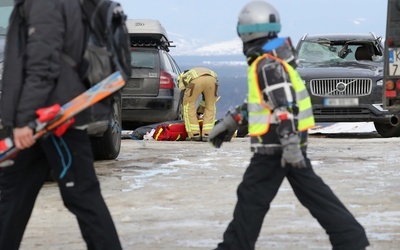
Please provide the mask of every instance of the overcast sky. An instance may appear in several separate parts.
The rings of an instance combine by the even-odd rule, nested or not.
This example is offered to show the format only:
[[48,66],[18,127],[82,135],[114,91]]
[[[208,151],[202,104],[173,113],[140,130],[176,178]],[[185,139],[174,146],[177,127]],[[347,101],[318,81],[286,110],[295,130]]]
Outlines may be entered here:
[[[206,54],[206,51],[225,51],[222,53],[232,53],[236,54],[241,52],[241,45],[237,37],[236,30],[237,17],[241,9],[250,0],[153,0],[149,1],[135,0],[117,0],[122,6],[129,19],[147,18],[160,20],[166,29],[170,39],[178,47],[171,49],[171,54]],[[332,1],[324,0],[270,0],[269,2],[276,7],[280,14],[282,26],[281,36],[290,36],[295,45],[304,33],[314,34],[327,33],[364,33],[373,32],[379,36],[384,36],[385,32],[387,5],[387,0],[336,0]]]

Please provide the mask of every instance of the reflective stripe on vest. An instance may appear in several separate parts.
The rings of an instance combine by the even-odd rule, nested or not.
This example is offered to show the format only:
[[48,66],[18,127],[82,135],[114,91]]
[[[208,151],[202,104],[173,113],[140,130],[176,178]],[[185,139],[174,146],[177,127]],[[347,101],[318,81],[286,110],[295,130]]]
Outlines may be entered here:
[[281,59],[268,54],[265,54],[257,58],[251,65],[248,70],[248,84],[249,92],[248,99],[249,121],[249,136],[257,136],[262,135],[268,132],[271,116],[271,111],[263,98],[262,92],[259,88],[257,70],[258,62],[263,59],[269,57],[280,62],[288,73],[294,90],[296,94],[296,98],[299,109],[299,113],[297,117],[298,121],[298,131],[304,131],[314,126],[315,124],[312,108],[311,100],[308,94],[308,92],[301,78],[296,70],[287,63]]
[[248,87],[249,91],[248,96],[248,117],[249,121],[248,130],[250,136],[257,136],[262,135],[268,132],[271,116],[271,111],[268,107],[263,98],[263,96],[259,87],[258,80],[257,67],[259,61],[265,58],[265,56],[260,56],[252,63],[248,69]]
[[312,107],[311,99],[305,86],[300,76],[296,70],[290,65],[286,62],[279,58],[273,57],[271,55],[269,56],[276,59],[276,60],[281,62],[285,69],[288,73],[294,88],[296,94],[296,98],[299,109],[299,112],[297,116],[298,122],[298,131],[302,132],[306,130],[315,126],[315,122],[313,114]]

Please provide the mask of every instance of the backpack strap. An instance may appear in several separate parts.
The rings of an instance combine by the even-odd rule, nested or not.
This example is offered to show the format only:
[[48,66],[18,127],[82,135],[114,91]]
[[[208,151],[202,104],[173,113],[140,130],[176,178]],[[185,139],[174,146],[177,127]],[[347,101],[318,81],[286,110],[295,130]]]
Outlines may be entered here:
[[[99,35],[94,28],[93,28],[95,24],[92,17],[94,15],[99,11],[100,7],[107,0],[79,0],[80,6],[81,6],[82,16],[82,22],[83,22],[85,26],[85,30],[84,35],[85,36],[84,43],[84,48],[83,53],[86,53],[85,52],[88,41],[90,38],[89,33],[91,32],[97,34],[95,35]],[[79,73],[81,77],[82,72],[79,70],[80,64],[83,62],[78,62],[73,59],[70,55],[63,51],[61,54],[61,58],[75,70]],[[82,59],[84,56],[82,53]]]
[[[113,30],[112,24],[113,26],[113,24],[118,26],[119,23],[115,24],[113,21],[113,17],[114,19],[116,14],[121,15],[122,13],[121,14],[122,8],[121,11],[116,10],[117,7],[118,9],[119,4],[115,2],[111,2],[110,7],[108,10],[107,16],[106,25],[107,32],[112,32]],[[111,45],[111,48],[109,48],[112,52],[114,61],[118,69],[122,68],[119,62],[115,57],[116,53],[116,49],[114,44],[113,37],[109,35],[109,39],[108,44]],[[121,20],[118,20],[118,22],[121,22]]]
[[119,60],[125,60],[125,57],[120,53],[130,53],[130,51],[120,51],[120,48],[116,48],[120,42],[124,37],[123,33],[127,33],[125,22],[127,18],[121,6],[118,2],[111,1],[110,5],[108,9],[106,24],[106,28],[108,33],[115,34],[112,36],[108,36],[109,41],[108,42],[111,48],[109,48],[112,53],[112,58],[117,70],[121,73],[124,79],[127,80],[130,76],[130,72],[127,76],[126,69],[123,65],[129,64],[130,68],[130,62],[122,62]]
[[63,51],[61,54],[61,58],[75,70],[77,70],[78,66],[78,63],[73,59],[72,58],[72,57]]
[[25,16],[25,12],[23,6],[23,4],[21,4],[18,6],[18,10],[20,17],[22,17],[24,20]]
[[[80,0],[81,7],[84,20],[83,20],[87,25],[90,30],[91,31],[87,33],[95,34],[93,35],[97,38],[95,40],[99,41],[103,40],[104,33],[102,33],[106,28],[106,23],[108,21],[100,18],[95,18],[100,16],[104,16],[103,13],[97,13],[100,12],[104,12],[107,8],[108,10],[108,3],[114,1],[106,0]],[[95,44],[98,46],[104,46],[104,44]]]

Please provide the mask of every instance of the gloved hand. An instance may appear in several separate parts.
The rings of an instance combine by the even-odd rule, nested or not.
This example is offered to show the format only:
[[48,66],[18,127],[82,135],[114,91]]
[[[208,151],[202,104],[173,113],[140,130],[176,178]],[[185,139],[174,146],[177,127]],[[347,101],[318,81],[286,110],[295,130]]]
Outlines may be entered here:
[[300,140],[297,134],[293,133],[289,135],[290,136],[280,138],[281,145],[283,150],[281,162],[281,167],[285,167],[287,163],[292,165],[293,167],[300,168],[306,168],[307,166],[305,159],[300,148]]
[[237,130],[238,126],[238,123],[234,118],[233,114],[231,112],[227,112],[229,113],[218,123],[214,126],[208,137],[208,141],[211,142],[214,147],[219,148],[220,148],[225,139],[225,138],[229,133],[233,133]]

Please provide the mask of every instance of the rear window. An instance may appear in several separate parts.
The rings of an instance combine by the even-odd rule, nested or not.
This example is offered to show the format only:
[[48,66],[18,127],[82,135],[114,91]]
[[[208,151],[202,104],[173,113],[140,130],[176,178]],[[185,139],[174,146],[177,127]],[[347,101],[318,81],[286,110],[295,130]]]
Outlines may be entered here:
[[131,53],[131,66],[135,68],[147,68],[154,69],[156,66],[156,55],[154,52],[150,51],[144,51],[132,50]]

